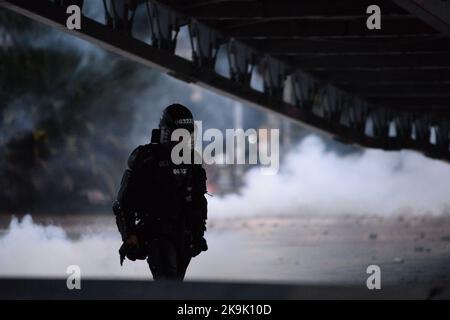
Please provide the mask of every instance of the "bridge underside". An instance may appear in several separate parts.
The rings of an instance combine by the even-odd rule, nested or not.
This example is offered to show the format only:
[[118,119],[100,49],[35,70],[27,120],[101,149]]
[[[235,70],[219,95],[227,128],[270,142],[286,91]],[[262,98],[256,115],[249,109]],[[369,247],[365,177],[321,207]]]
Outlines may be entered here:
[[[391,0],[343,0],[339,1],[319,0],[262,0],[174,0],[154,1],[132,0],[103,0],[104,19],[95,19],[83,11],[82,30],[69,31],[66,27],[66,6],[73,4],[83,6],[83,0],[10,0],[0,2],[2,6],[86,39],[108,49],[189,82],[193,82],[232,97],[286,116],[311,128],[328,134],[339,140],[363,146],[388,150],[414,149],[434,158],[450,161],[450,3],[445,1]],[[366,25],[368,6],[375,4],[381,8],[381,30],[369,30]],[[180,56],[179,30],[186,30],[190,41],[190,57]],[[220,71],[219,65],[226,65],[226,72]]]

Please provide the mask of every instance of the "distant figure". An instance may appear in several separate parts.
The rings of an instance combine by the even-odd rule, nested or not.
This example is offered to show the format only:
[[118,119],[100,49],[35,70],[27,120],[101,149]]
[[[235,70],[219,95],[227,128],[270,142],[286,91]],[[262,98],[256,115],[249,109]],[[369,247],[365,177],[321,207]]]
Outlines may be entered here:
[[201,164],[194,164],[195,151],[191,151],[191,163],[176,165],[171,161],[171,150],[179,141],[171,141],[172,132],[176,129],[181,128],[188,130],[192,135],[194,131],[194,119],[188,108],[179,104],[174,104],[167,107],[163,112],[158,129],[153,129],[151,143],[137,147],[131,154],[128,161],[128,167],[123,176],[117,199],[114,203],[113,208],[118,228],[124,242],[119,251],[122,265],[125,256],[132,261],[146,258],[153,276],[154,280],[169,279],[183,280],[191,258],[208,249],[204,234],[206,230],[207,211],[206,188],[206,173]]

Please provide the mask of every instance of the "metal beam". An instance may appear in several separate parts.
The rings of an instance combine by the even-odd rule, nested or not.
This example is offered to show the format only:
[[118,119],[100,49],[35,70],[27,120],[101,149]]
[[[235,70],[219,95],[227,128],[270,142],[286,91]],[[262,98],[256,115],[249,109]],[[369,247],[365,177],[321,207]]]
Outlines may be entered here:
[[[334,38],[363,37],[412,36],[434,35],[438,34],[436,30],[417,19],[401,19],[401,23],[394,20],[383,21],[383,27],[379,30],[369,30],[366,26],[366,18],[342,21],[330,20],[323,21],[317,20],[294,20],[288,21],[278,20],[249,25],[236,28],[226,29],[226,33],[230,36],[240,39],[248,39],[289,38],[319,38],[323,37]],[[223,25],[219,23],[211,24],[221,30]]]
[[[277,22],[292,23],[304,21],[312,21],[323,24],[330,23],[339,23],[344,24],[353,21],[357,21],[366,22],[367,15],[360,15],[353,16],[351,15],[341,16],[303,16],[288,18],[269,17],[263,18],[234,19],[222,20],[217,20],[197,19],[200,21],[204,21],[211,25],[213,25],[223,30],[239,29],[250,26],[268,24],[266,23]],[[383,16],[383,21],[399,22],[402,21],[418,21],[418,19],[411,15],[388,14]]]
[[393,0],[394,2],[422,20],[440,32],[450,38],[450,2],[446,0],[425,0],[427,1],[419,0]]
[[284,57],[287,61],[305,70],[316,69],[351,69],[372,68],[376,69],[383,68],[391,68],[396,69],[407,68],[415,70],[434,67],[439,68],[450,67],[450,53],[444,53],[402,54],[379,54],[372,55],[363,55],[359,54],[347,55],[320,55]]
[[346,0],[332,1],[326,0],[304,1],[293,0],[287,1],[277,1],[234,1],[220,2],[189,9],[189,5],[185,6],[176,2],[171,2],[185,14],[197,19],[219,20],[238,19],[261,18],[269,17],[278,19],[302,17],[344,16],[355,15],[365,15],[367,7],[374,4],[378,4],[384,14],[407,14],[404,10],[389,1],[353,0]]
[[368,100],[377,103],[384,105],[384,106],[401,107],[405,106],[405,107],[413,105],[416,106],[423,106],[424,113],[430,110],[427,106],[438,106],[447,110],[450,111],[450,95],[440,95],[424,96],[419,94],[415,95],[412,94],[407,96],[396,95],[384,96],[371,95]]
[[340,86],[345,90],[356,94],[362,96],[370,97],[377,96],[381,97],[386,96],[445,96],[450,97],[450,82],[444,83],[426,83],[422,82],[414,83],[374,83],[370,84],[364,83],[354,83]]
[[420,38],[405,38],[399,37],[394,39],[390,38],[383,39],[363,38],[352,41],[329,39],[247,39],[245,42],[249,45],[254,47],[258,50],[279,56],[292,55],[300,56],[304,55],[351,54],[375,54],[398,53],[398,54],[409,53],[450,52],[450,41],[441,37],[431,36],[428,35]]
[[348,84],[361,82],[368,83],[384,83],[388,82],[406,83],[417,82],[421,83],[426,82],[439,82],[443,81],[447,82],[450,81],[450,72],[448,69],[420,70],[379,70],[375,69],[367,70],[353,70],[350,69],[337,72],[329,70],[317,70],[312,73],[322,79],[324,79],[338,85],[343,84]]

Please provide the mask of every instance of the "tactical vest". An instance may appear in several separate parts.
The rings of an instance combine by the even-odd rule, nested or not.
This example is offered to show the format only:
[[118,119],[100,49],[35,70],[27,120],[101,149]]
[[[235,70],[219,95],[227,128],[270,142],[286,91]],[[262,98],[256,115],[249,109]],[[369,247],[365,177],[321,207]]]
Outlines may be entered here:
[[174,165],[170,158],[170,154],[159,144],[154,143],[139,147],[130,165],[137,180],[134,200],[139,224],[149,233],[153,234],[162,233],[177,233],[194,232],[206,221],[206,200],[203,196],[206,192],[206,175],[201,165],[191,164]]

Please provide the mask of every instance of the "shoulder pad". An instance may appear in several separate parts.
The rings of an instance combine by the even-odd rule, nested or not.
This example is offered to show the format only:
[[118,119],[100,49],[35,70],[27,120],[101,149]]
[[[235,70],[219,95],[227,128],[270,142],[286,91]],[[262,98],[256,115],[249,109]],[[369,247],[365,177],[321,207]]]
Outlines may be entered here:
[[157,158],[157,153],[156,146],[152,144],[148,144],[146,145],[141,145],[136,148],[130,155],[128,161],[128,166],[131,170],[136,169],[141,167],[145,164],[152,161]]

